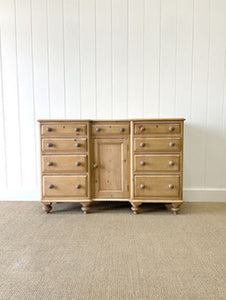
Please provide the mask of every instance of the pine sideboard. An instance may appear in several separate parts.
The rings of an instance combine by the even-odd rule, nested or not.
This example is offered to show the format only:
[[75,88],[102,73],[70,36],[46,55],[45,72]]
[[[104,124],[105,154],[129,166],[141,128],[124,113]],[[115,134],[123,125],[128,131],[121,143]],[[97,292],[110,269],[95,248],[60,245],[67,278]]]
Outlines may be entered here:
[[39,120],[40,126],[41,179],[41,200],[45,213],[51,212],[53,202],[80,202],[82,211],[86,214],[94,201],[130,201],[133,214],[137,214],[142,203],[166,203],[171,204],[172,213],[177,214],[183,201],[183,135],[184,119],[145,119],[123,120]]

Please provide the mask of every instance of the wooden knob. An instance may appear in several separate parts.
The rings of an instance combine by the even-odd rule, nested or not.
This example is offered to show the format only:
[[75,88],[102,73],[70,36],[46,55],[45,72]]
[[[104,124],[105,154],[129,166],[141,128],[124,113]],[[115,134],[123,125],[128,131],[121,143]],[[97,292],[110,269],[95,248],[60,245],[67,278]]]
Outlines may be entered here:
[[140,188],[143,189],[145,188],[145,185],[144,184],[140,184]]
[[144,131],[145,129],[146,128],[142,126],[141,128],[140,126],[140,131]]
[[95,163],[93,166],[95,169],[98,168],[98,164]]
[[169,166],[174,166],[175,162],[174,164],[174,161],[169,161]]
[[125,128],[121,127],[123,128],[120,128],[120,131],[123,132],[125,131]]
[[140,163],[141,166],[144,166],[145,164],[144,160],[143,162],[142,160]]
[[49,189],[53,189],[54,187],[53,183],[52,185],[51,183],[48,187]]
[[77,184],[76,187],[76,189],[80,189],[81,188],[81,184]]
[[75,146],[77,147],[81,147],[81,144],[80,143],[76,143]]
[[173,184],[169,184],[168,188],[169,186],[169,189],[174,189],[174,185]]
[[47,146],[47,147],[51,148],[49,147],[53,147],[53,144],[52,143],[48,143]]
[[53,164],[53,162],[49,162],[48,161],[47,166],[52,166]]
[[140,142],[140,147],[144,147],[145,145],[145,143],[143,141],[141,144]]
[[101,130],[101,128],[97,127],[96,130],[96,132],[100,132]]
[[75,131],[78,132],[80,131],[80,128],[75,128]]
[[52,128],[48,127],[46,129],[47,132],[51,132],[52,130]]
[[82,163],[78,161],[77,163],[76,161],[76,166],[80,166],[81,164]]
[[175,145],[175,143],[174,142],[170,142],[169,145],[170,147],[174,147]]
[[175,129],[175,127],[171,126],[170,128],[169,126],[169,131],[174,131]]

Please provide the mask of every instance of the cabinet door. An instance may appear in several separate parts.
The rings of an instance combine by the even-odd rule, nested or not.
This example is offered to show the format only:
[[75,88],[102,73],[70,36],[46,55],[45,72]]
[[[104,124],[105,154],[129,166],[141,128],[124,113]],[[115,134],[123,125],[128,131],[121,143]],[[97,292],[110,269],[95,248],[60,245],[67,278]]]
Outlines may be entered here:
[[94,149],[93,172],[94,198],[105,199],[114,199],[129,198],[129,188],[128,184],[129,176],[129,143],[128,138],[102,139],[95,138],[94,141]]

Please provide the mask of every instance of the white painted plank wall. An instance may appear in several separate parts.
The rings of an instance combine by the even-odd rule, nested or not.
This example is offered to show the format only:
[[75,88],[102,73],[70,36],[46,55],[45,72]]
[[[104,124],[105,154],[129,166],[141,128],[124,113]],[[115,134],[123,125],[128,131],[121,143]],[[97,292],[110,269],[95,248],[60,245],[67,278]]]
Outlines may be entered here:
[[[96,59],[97,55],[96,40],[96,0],[79,0],[79,10],[80,32],[80,55],[81,77],[81,110],[80,114],[81,118],[97,118],[97,63]],[[73,101],[73,99],[70,100]]]
[[128,118],[128,0],[113,0],[112,3],[112,44],[111,42],[112,50],[112,118]]
[[[3,105],[4,117],[6,164],[7,168],[6,173],[6,180],[8,190],[19,189],[22,185],[22,168],[21,145],[21,129],[19,88],[18,67],[17,42],[16,23],[16,11],[15,2],[12,0],[0,2],[1,26],[1,53],[2,89],[3,91],[1,95],[2,98],[1,105]],[[1,189],[5,188],[4,184]]]
[[151,113],[152,117],[156,118],[159,117],[160,83],[160,63],[161,41],[161,22],[162,18],[161,5],[161,1],[157,0],[144,0],[144,24],[143,33],[144,37],[143,46],[144,47],[143,52],[143,93],[144,99],[143,108],[144,112],[143,117],[145,118],[149,118]]
[[6,0],[0,0],[0,195],[0,199],[6,200],[13,199],[30,200],[39,198],[39,136],[37,118],[122,118],[185,117],[185,144],[184,173],[185,200],[226,201],[226,15],[226,0]]
[[65,94],[65,103],[66,101],[65,110],[66,118],[80,118],[81,101],[80,100],[81,91],[80,87],[81,83],[80,54],[80,40],[79,13],[79,0],[69,0],[63,2],[63,25],[64,47],[64,65]]
[[175,114],[175,99],[176,101],[175,92],[176,66],[177,61],[176,58],[177,36],[177,1],[175,0],[168,1],[164,0],[161,3],[161,29],[160,36],[161,40],[160,59],[160,73],[159,92],[160,90],[159,115],[161,117],[169,117]]

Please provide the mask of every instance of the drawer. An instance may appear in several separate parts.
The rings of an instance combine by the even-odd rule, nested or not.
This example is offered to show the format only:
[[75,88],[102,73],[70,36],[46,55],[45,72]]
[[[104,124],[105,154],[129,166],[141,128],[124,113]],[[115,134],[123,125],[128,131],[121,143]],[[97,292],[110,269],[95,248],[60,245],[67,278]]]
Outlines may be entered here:
[[180,170],[180,155],[151,155],[145,154],[147,155],[135,155],[134,158],[134,171],[137,172],[160,172],[158,171],[167,172],[176,172]]
[[45,124],[41,125],[41,135],[44,136],[58,137],[63,136],[61,137],[74,136],[86,136],[87,132],[87,125],[85,124],[78,123],[75,123],[71,124]]
[[85,155],[44,155],[46,156],[42,156],[42,172],[49,173],[80,173],[87,172],[87,156]]
[[86,197],[87,195],[87,176],[83,175],[85,176],[43,176],[43,196],[50,197]]
[[129,135],[129,125],[127,124],[112,124],[106,125],[94,124],[96,125],[92,125],[92,135],[98,136],[119,135],[117,136],[125,135]]
[[179,138],[134,138],[134,151],[141,152],[177,152],[181,150],[181,144],[182,146],[181,139]]
[[156,123],[135,123],[134,128],[134,134],[147,135],[152,135],[150,134],[156,135],[160,134],[164,135],[165,134],[169,135],[180,134],[181,132],[181,128],[180,123],[158,123],[154,122]]
[[136,177],[135,175],[135,196],[140,197],[179,197],[180,187],[180,177],[178,176],[170,176],[165,175],[165,176],[160,175],[146,176],[141,176],[137,175]]
[[74,139],[70,138],[64,139],[48,139],[44,138],[43,140],[42,138],[42,151],[46,153],[50,153],[69,152],[78,152],[76,153],[82,152],[86,152],[87,150],[87,140],[85,139]]

